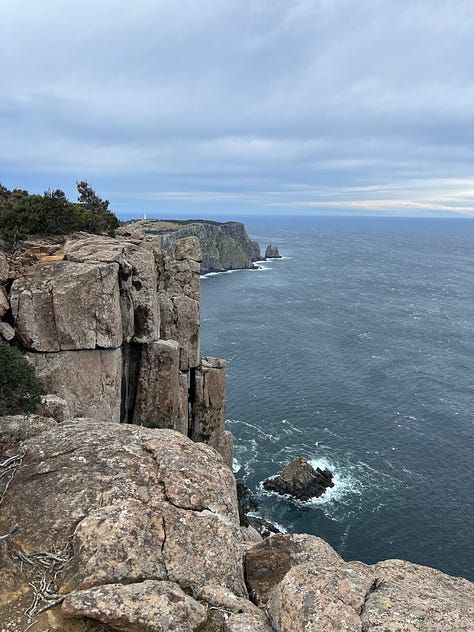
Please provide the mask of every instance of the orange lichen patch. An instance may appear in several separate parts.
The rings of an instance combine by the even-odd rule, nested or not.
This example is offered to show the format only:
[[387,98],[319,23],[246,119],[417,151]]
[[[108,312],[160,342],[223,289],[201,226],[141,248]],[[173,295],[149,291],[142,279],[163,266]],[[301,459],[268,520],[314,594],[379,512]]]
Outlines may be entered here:
[[37,256],[39,262],[41,263],[55,261],[60,261],[64,259],[64,253],[59,253],[61,254],[49,255],[41,255]]

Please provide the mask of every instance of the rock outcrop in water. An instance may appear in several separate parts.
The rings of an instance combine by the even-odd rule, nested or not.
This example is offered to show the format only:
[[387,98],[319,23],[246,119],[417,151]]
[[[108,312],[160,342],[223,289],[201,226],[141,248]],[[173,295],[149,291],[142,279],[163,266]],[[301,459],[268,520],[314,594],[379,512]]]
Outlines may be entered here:
[[277,244],[272,243],[267,246],[265,253],[265,257],[266,259],[271,258],[280,258],[280,255],[279,250]]
[[250,268],[254,267],[253,263],[261,258],[259,244],[250,239],[243,224],[236,222],[218,222],[198,220],[179,221],[139,220],[125,225],[124,230],[141,231],[147,235],[154,235],[160,239],[162,247],[168,255],[172,255],[173,245],[176,240],[194,235],[198,239],[202,255],[201,273],[205,274],[209,272],[219,272],[229,270]]
[[325,492],[327,488],[334,487],[332,479],[332,474],[328,469],[313,468],[305,459],[298,457],[286,466],[281,475],[265,480],[262,486],[268,491],[276,492],[283,495],[287,494],[300,500],[305,501],[319,497]]

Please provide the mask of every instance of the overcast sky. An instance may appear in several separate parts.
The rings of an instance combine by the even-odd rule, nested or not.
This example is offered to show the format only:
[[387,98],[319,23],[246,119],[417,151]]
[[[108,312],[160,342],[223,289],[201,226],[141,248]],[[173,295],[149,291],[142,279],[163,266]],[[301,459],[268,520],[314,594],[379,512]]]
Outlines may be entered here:
[[474,216],[474,0],[126,0],[0,0],[0,181],[9,188],[18,187],[41,193],[47,188],[61,188],[74,200],[76,180],[86,179],[121,217],[149,216],[282,213],[458,214]]

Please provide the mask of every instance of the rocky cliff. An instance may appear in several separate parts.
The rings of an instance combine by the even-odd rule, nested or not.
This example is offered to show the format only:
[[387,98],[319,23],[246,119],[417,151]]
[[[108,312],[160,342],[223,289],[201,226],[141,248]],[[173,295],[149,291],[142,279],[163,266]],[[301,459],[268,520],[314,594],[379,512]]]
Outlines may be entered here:
[[132,230],[143,230],[146,235],[154,235],[159,237],[162,246],[166,253],[172,256],[173,243],[177,240],[185,237],[194,236],[198,238],[202,256],[201,270],[203,274],[210,272],[215,272],[253,267],[253,263],[261,258],[259,245],[250,239],[243,224],[236,222],[217,222],[198,220],[181,221],[139,220],[129,224]]
[[167,632],[342,632],[416,631],[437,632],[472,630],[474,587],[468,580],[449,577],[438,571],[394,559],[370,566],[359,562],[345,562],[325,541],[310,535],[277,535],[262,541],[255,530],[240,528],[234,476],[217,451],[202,443],[195,443],[177,431],[86,419],[73,419],[58,423],[48,418],[0,417],[0,480],[2,485],[0,520],[0,629],[10,632]]
[[199,344],[200,312],[200,250],[196,236],[174,240],[172,258],[163,250],[160,238],[120,236],[113,238],[82,234],[69,239],[64,244],[26,243],[21,250],[8,258],[2,253],[2,282],[0,293],[5,305],[1,315],[11,338],[21,344],[49,392],[64,399],[72,417],[89,417],[106,422],[122,422],[151,427],[175,429],[197,441],[206,441],[221,452],[230,466],[232,462],[232,437],[225,429],[225,361],[211,358],[200,359]]
[[160,236],[133,236],[126,230],[116,239],[79,235],[62,243],[28,242],[14,257],[0,252],[1,332],[22,345],[52,394],[43,410],[53,416],[0,417],[0,630],[7,632],[295,632],[462,631],[473,630],[473,583],[403,561],[389,560],[371,566],[358,562],[345,562],[326,542],[310,535],[277,535],[263,541],[254,528],[240,528],[235,481],[229,466],[233,448],[225,426],[225,361],[199,357],[199,249],[196,237],[174,239],[172,256],[163,250]]

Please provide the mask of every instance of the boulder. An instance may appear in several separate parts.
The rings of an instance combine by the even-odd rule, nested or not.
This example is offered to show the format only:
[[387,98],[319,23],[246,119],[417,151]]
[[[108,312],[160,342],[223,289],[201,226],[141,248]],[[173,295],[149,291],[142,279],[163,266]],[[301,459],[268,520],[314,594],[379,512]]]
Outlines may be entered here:
[[268,491],[276,492],[283,495],[287,494],[304,501],[314,498],[318,498],[325,492],[328,487],[333,487],[332,474],[328,469],[322,470],[318,467],[315,470],[305,459],[298,457],[287,465],[284,469],[281,475],[265,480],[263,484],[264,488]]
[[197,630],[207,619],[206,608],[184,592],[175,583],[165,581],[148,580],[128,585],[110,584],[69,594],[64,601],[62,608],[65,615],[71,618],[86,618],[98,620],[109,625],[115,630],[125,632],[191,632]]
[[338,565],[344,561],[324,540],[315,536],[304,534],[278,534],[265,539],[255,546],[247,550],[245,554],[245,572],[247,583],[251,596],[257,604],[262,606],[266,604],[272,591],[283,579],[290,569],[304,563],[311,562],[317,566]]
[[10,306],[5,289],[4,287],[0,285],[0,319],[2,319],[8,310],[9,310]]
[[17,335],[26,348],[33,351],[48,352],[102,348],[118,348],[122,342],[122,328],[118,279],[118,265],[114,263],[76,263],[68,261],[58,261],[35,266],[32,275],[18,278],[12,285],[10,301]]
[[346,562],[324,541],[314,536],[281,534],[267,539],[245,552],[245,573],[250,594],[255,603],[265,608],[274,630],[281,632],[341,632],[377,632],[384,630],[407,632],[440,632],[448,630],[471,630],[474,617],[474,584],[462,578],[450,577],[436,570],[399,560],[388,560],[371,566],[358,562]]
[[6,256],[4,252],[0,251],[0,283],[6,283],[9,277],[9,264]]
[[58,422],[62,422],[71,418],[71,416],[68,404],[66,400],[54,394],[46,394],[41,400],[40,404],[37,406],[39,414],[45,417],[52,418]]
[[57,353],[29,353],[27,356],[36,369],[37,375],[49,393],[53,393],[65,400],[68,404],[71,415],[75,417],[94,417],[98,420],[120,422],[121,401],[122,349],[111,349],[75,351],[65,351]]
[[15,336],[15,331],[13,327],[6,322],[0,322],[0,337],[6,341],[9,342],[13,340]]
[[[39,622],[31,629],[70,632],[87,630],[134,630],[138,632],[153,630],[197,630],[208,618],[208,603],[205,598],[191,598],[204,586],[217,586],[237,604],[243,604],[257,617],[259,611],[246,599],[235,483],[232,473],[213,449],[203,444],[195,444],[181,434],[172,431],[78,419],[60,423],[21,417],[24,427],[13,418],[0,418],[0,462],[13,455],[17,457],[11,482],[3,498],[0,520],[0,535],[13,532],[8,541],[0,540],[0,565],[2,569],[2,590],[0,596],[0,621],[9,629],[25,629],[34,619]],[[24,614],[32,603],[37,603],[30,612],[31,620]],[[39,611],[44,604],[54,607],[43,613]]]
[[279,250],[277,245],[273,243],[272,243],[267,246],[265,253],[265,257],[266,259],[271,258],[280,258]]
[[179,366],[179,343],[171,340],[161,340],[143,345],[139,367],[136,397],[133,420],[134,424],[158,428],[167,428],[179,430],[187,434],[187,419],[185,428],[181,427],[179,405],[180,401]]
[[127,342],[146,343],[159,338],[159,315],[157,295],[157,273],[154,254],[152,248],[140,240],[115,239],[102,236],[87,236],[86,238],[67,241],[64,250],[66,260],[81,263],[116,263],[119,268],[120,305],[122,318],[123,339]]

